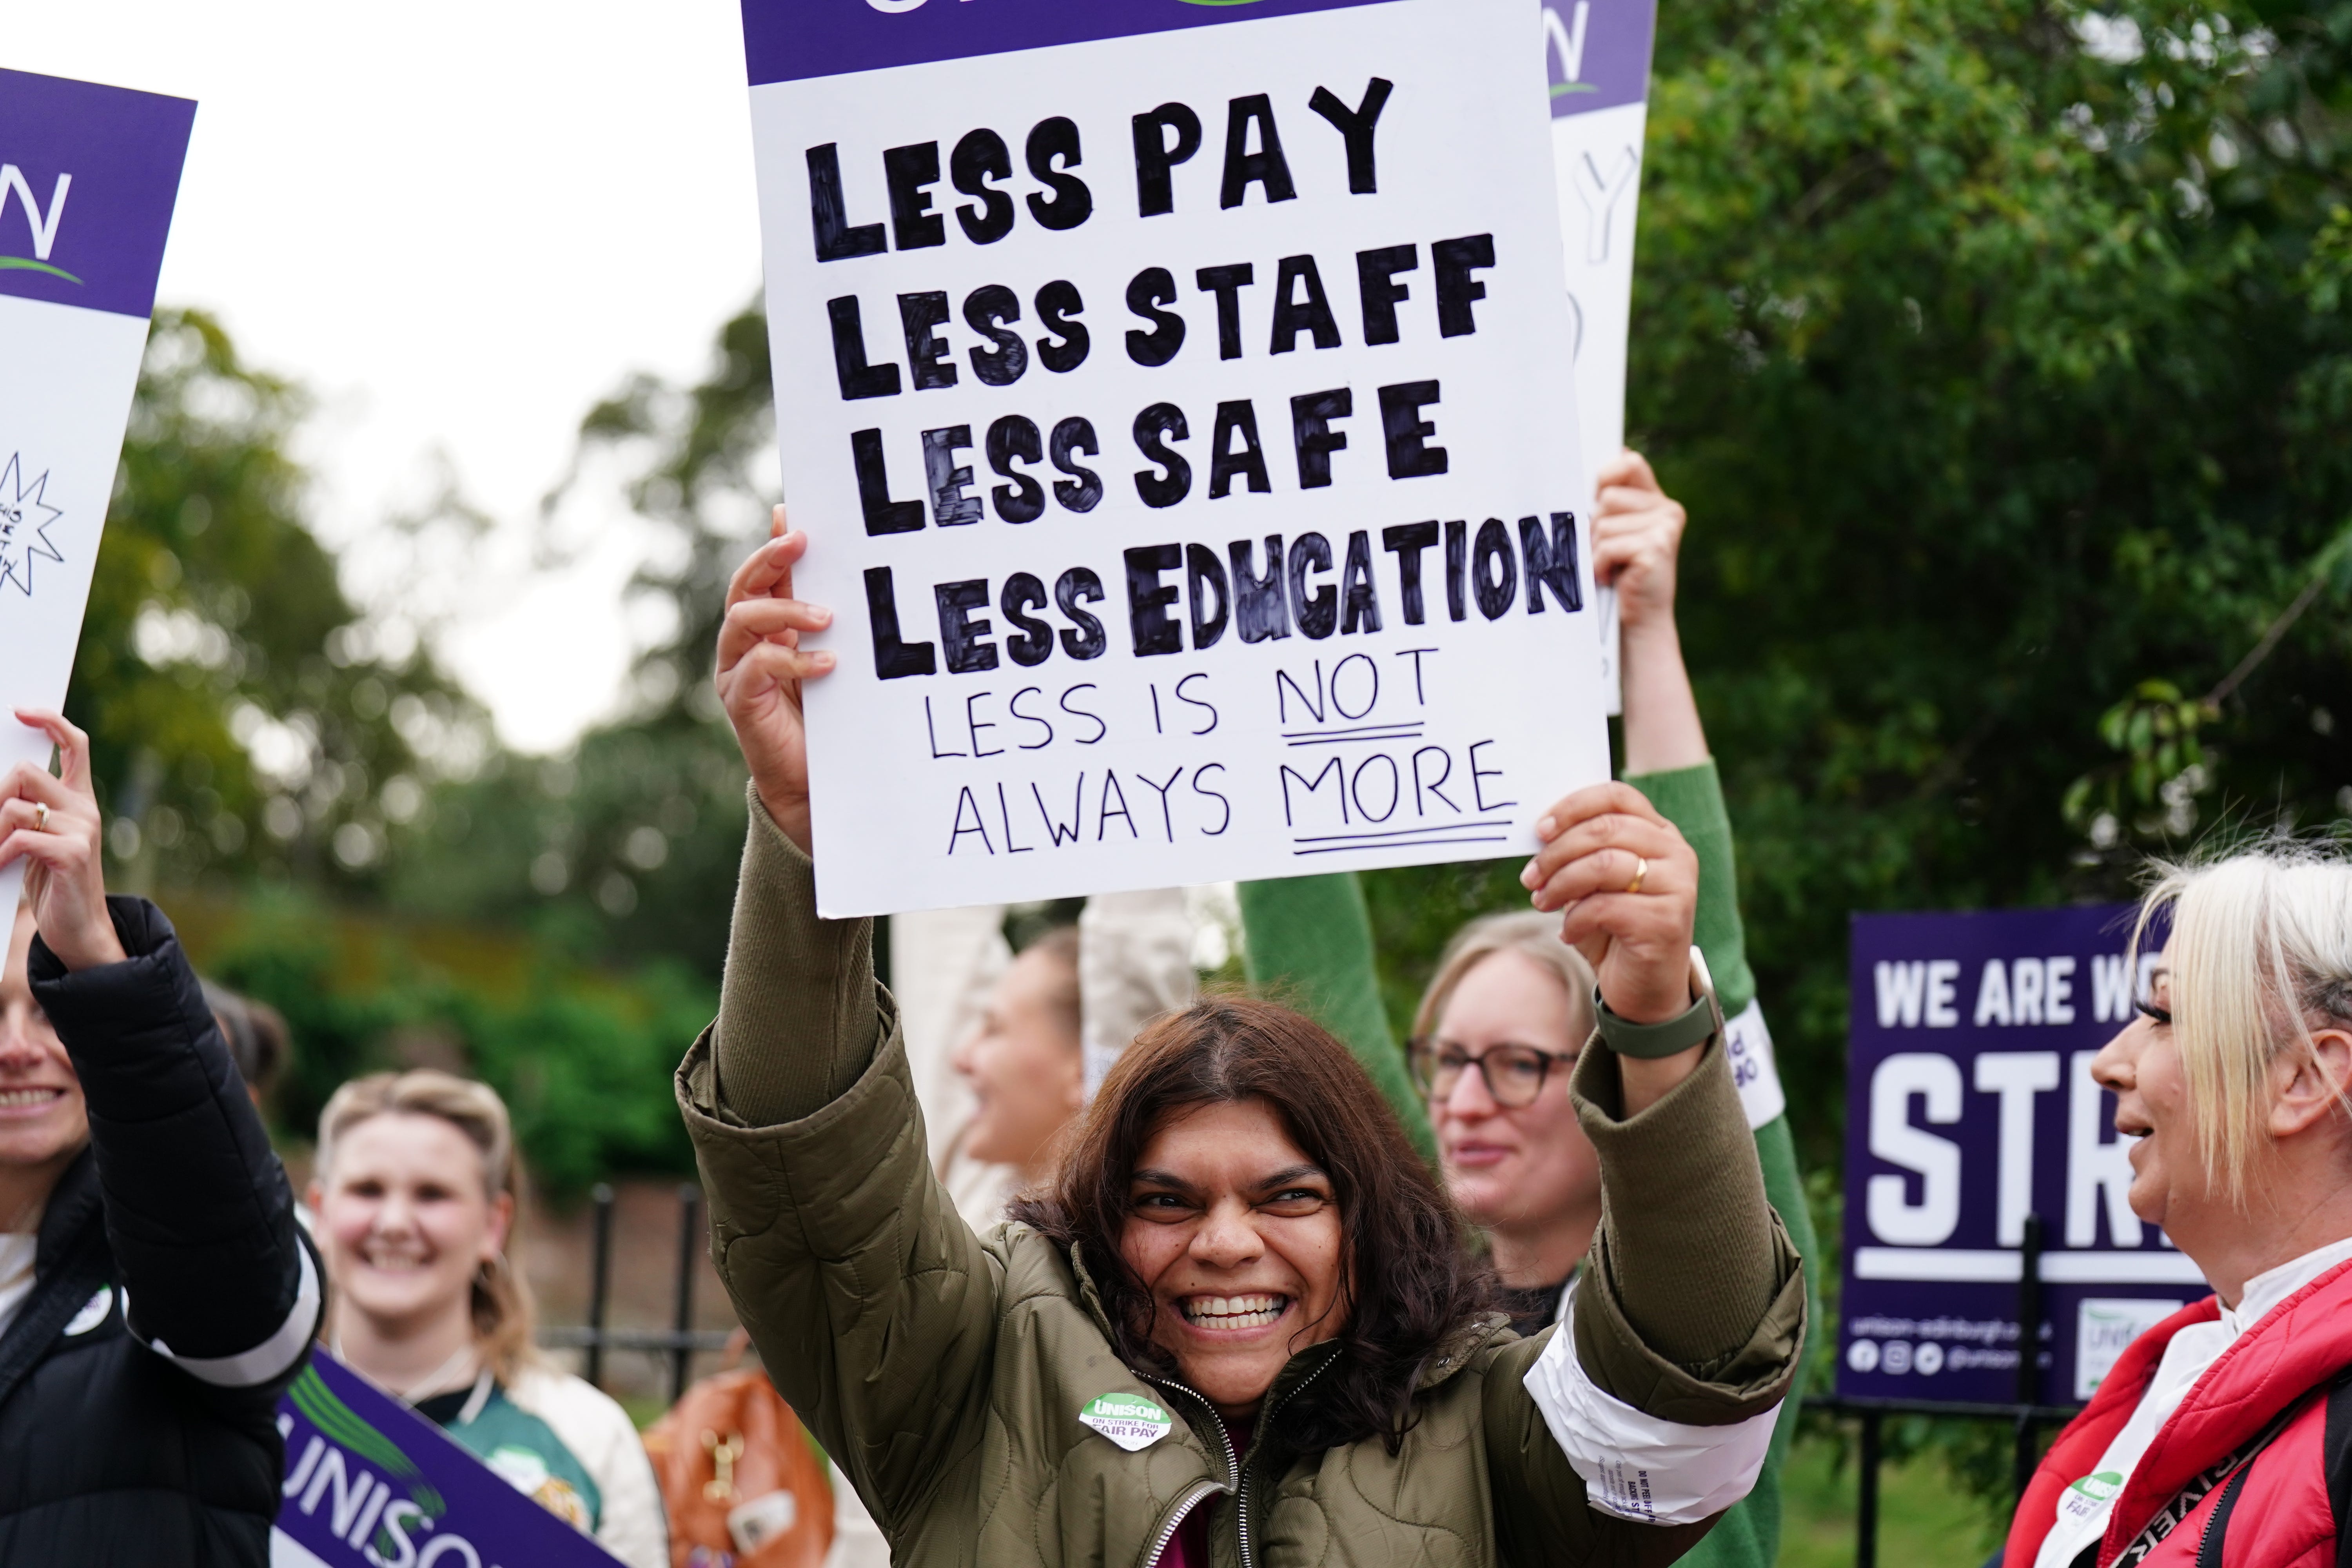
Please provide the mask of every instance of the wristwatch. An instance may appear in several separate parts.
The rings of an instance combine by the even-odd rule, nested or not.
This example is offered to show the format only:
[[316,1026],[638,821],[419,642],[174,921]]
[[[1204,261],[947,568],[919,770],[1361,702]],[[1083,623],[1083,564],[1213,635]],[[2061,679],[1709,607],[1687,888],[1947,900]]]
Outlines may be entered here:
[[1723,1031],[1724,1021],[1702,951],[1695,944],[1690,950],[1690,985],[1694,998],[1691,1006],[1676,1017],[1655,1024],[1637,1024],[1620,1017],[1608,1007],[1596,984],[1593,1000],[1597,1029],[1602,1040],[1620,1056],[1652,1060],[1673,1056],[1700,1044]]

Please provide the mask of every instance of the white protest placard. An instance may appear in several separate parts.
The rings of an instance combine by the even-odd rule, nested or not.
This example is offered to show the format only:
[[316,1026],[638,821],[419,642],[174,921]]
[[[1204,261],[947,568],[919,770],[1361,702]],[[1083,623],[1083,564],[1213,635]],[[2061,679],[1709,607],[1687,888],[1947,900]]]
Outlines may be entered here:
[[[1633,253],[1656,0],[1542,0],[1543,39],[1551,102],[1556,178],[1575,342],[1574,378],[1586,473],[1592,474],[1622,447]],[[1595,601],[1610,713],[1621,710],[1614,592],[1603,587]]]
[[[149,325],[152,300],[195,108],[192,101],[0,68],[0,767],[49,759],[49,740],[6,716],[16,708],[62,708]],[[22,860],[0,872],[0,906],[14,907],[23,873]]]
[[1541,808],[1608,771],[1591,604],[1586,497],[1571,386],[1557,369],[1572,351],[1543,85],[1527,0],[1265,0],[1244,9],[1171,0],[744,0],[783,477],[794,520],[814,540],[796,590],[835,609],[839,669],[809,696],[819,907],[831,916],[1528,853]]

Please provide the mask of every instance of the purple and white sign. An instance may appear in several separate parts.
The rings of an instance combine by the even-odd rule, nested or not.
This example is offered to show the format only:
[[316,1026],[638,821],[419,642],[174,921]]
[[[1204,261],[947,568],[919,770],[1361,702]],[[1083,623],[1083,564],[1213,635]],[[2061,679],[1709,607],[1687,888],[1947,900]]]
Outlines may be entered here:
[[613,1568],[618,1559],[520,1491],[430,1423],[378,1390],[323,1350],[315,1348],[309,1364],[280,1401],[278,1425],[286,1440],[288,1473],[272,1541],[272,1568]]
[[2089,1076],[2096,1051],[2130,1021],[2154,953],[2131,957],[2132,906],[1853,917],[1844,1257],[1838,1385],[1840,1396],[2009,1403],[2018,1393],[2021,1248],[2031,1215],[2042,1224],[2041,1323],[2034,1325],[2039,1404],[2084,1401],[2131,1339],[2182,1304],[2210,1292],[2193,1263],[2130,1209],[2129,1142],[2114,1131],[2115,1099]]
[[[1656,0],[1542,0],[1542,33],[1553,120],[1554,169],[1574,337],[1574,378],[1586,472],[1592,475],[1622,447],[1635,233]],[[1596,631],[1601,643],[1608,711],[1621,710],[1615,592],[1604,587],[1596,597]]]
[[835,916],[1528,852],[1541,807],[1607,773],[1573,388],[1556,370],[1571,351],[1544,83],[1527,0],[1268,0],[1241,8],[1171,0],[744,0],[783,477],[794,520],[814,541],[795,586],[838,615],[823,639],[842,663],[809,697],[820,908]]
[[[0,358],[8,370],[0,379],[0,710],[62,706],[148,328],[148,321],[195,108],[189,100],[0,69]],[[49,756],[46,737],[0,720],[0,767]],[[0,901],[15,901],[22,863],[0,872]]]

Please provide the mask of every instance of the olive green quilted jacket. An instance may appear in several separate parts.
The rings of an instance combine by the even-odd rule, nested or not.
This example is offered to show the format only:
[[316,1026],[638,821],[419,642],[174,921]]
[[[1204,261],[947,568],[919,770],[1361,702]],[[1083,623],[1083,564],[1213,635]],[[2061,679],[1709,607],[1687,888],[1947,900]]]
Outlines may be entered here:
[[[1521,1342],[1496,1318],[1465,1326],[1424,1373],[1412,1426],[1393,1456],[1378,1437],[1302,1456],[1263,1442],[1238,1457],[1200,1396],[1121,1363],[1082,1260],[1017,1223],[974,1235],[933,1175],[892,1001],[873,981],[868,922],[819,920],[809,862],[776,831],[755,798],[721,1015],[680,1067],[677,1089],[710,1197],[714,1262],[777,1385],[856,1485],[905,1568],[1151,1568],[1191,1509],[1208,1506],[1213,1568],[1320,1568],[1324,1565],[1664,1564],[1684,1552],[1712,1523],[1650,1524],[1596,1510],[1523,1381],[1551,1333]],[[1570,1325],[1584,1374],[1607,1396],[1644,1415],[1696,1427],[1729,1426],[1771,1410],[1786,1391],[1801,1348],[1806,1300],[1796,1253],[1765,1202],[1752,1144],[1719,1048],[1681,1086],[1634,1118],[1618,1116],[1614,1058],[1594,1046],[1577,1073],[1580,1113],[1602,1156],[1607,1212]],[[1080,1421],[1082,1409],[1102,1394],[1131,1394],[1169,1413],[1168,1435],[1133,1453]],[[1267,1415],[1337,1353],[1328,1344],[1296,1356],[1269,1394]],[[1669,1357],[1659,1343],[1706,1347],[1695,1360]]]

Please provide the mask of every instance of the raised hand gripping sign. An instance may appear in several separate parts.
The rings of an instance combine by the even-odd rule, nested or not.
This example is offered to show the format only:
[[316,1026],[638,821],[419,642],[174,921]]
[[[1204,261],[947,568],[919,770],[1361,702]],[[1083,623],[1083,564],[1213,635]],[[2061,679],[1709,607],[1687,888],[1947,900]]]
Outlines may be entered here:
[[1049,0],[744,0],[784,478],[795,523],[814,540],[796,591],[835,608],[839,669],[809,695],[820,908],[838,915],[1526,853],[1541,807],[1607,773],[1573,391],[1556,368],[1572,350],[1541,74],[1526,0],[1268,0],[1243,8],[1159,0],[1076,6]]
[[[187,100],[0,68],[0,767],[49,758],[49,740],[6,716],[15,708],[62,708],[139,367],[195,106]],[[0,904],[13,906],[23,874],[22,860],[0,872]]]

